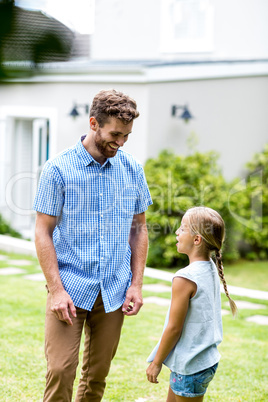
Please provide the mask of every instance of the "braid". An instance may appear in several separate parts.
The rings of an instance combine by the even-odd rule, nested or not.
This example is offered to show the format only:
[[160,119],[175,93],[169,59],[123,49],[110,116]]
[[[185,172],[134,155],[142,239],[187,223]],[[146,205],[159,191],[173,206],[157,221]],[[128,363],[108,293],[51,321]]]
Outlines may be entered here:
[[233,316],[236,316],[237,312],[237,307],[235,303],[230,296],[228,291],[223,269],[222,258],[220,250],[216,250],[215,252],[217,269],[218,269],[218,273],[221,281],[223,285],[224,291],[226,295],[229,300],[229,303]]
[[226,279],[225,281],[223,266],[221,252],[220,253],[225,236],[225,226],[224,222],[222,218],[218,212],[210,208],[206,207],[195,207],[189,209],[186,213],[188,218],[190,229],[193,234],[199,234],[204,241],[204,247],[203,251],[210,255],[211,252],[215,251],[216,261],[217,268],[220,279],[223,285],[224,291],[229,301],[230,306],[233,316],[235,316],[237,312],[237,307],[235,303],[230,296],[227,288]]

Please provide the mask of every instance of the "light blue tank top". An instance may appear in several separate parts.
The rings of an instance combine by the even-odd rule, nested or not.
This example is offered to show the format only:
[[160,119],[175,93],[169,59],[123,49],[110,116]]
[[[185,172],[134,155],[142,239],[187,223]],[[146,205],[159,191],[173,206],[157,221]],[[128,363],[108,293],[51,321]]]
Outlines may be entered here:
[[[197,261],[176,272],[175,277],[181,277],[186,278],[196,283],[197,287],[197,291],[194,297],[190,300],[188,310],[180,339],[164,361],[163,363],[174,372],[185,375],[189,375],[198,372],[214,365],[220,360],[220,355],[217,349],[217,345],[222,341],[221,297],[220,296],[220,282],[216,266],[212,260],[208,261]],[[158,349],[161,339],[158,343],[146,361],[152,362]],[[164,331],[168,322],[170,309],[169,307],[164,326]]]

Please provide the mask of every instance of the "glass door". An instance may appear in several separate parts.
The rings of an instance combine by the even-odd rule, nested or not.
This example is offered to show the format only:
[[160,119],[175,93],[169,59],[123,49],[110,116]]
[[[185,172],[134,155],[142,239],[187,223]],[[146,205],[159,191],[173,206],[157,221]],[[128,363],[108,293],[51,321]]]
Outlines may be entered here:
[[45,163],[49,158],[49,120],[45,119],[33,119],[33,150],[32,154],[33,156],[32,169],[33,173],[36,173],[37,181],[38,182],[43,167]]

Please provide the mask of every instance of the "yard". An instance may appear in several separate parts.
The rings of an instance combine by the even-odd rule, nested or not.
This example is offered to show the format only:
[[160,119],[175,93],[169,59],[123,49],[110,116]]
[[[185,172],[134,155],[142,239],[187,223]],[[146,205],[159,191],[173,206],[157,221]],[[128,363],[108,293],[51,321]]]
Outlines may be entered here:
[[[25,257],[3,254],[0,263],[0,272],[5,267],[17,267],[25,271],[11,275],[1,275],[0,289],[1,295],[0,312],[1,316],[0,347],[1,362],[0,369],[0,400],[4,402],[41,402],[45,379],[45,362],[43,350],[44,315],[46,294],[44,281],[32,281],[26,276],[41,272],[36,259],[27,257],[28,265],[20,265],[21,258],[25,261]],[[263,305],[267,307],[259,310],[241,309],[235,321],[230,315],[223,316],[224,340],[220,347],[222,358],[216,375],[208,390],[206,400],[213,401],[259,402],[268,400],[267,370],[268,364],[268,326],[246,322],[247,317],[257,314],[268,316],[268,301],[243,298],[234,296],[234,300],[243,300]],[[145,303],[138,316],[126,318],[118,351],[112,365],[103,402],[117,401],[134,402],[164,402],[167,393],[169,372],[164,366],[159,378],[160,383],[156,385],[148,383],[144,372],[147,366],[146,359],[161,334],[167,307]],[[266,290],[268,289],[267,262],[242,262],[225,269],[227,281],[230,285]],[[144,291],[144,297],[155,296],[169,298],[170,292],[160,294]],[[170,284],[166,282],[145,278],[145,284],[155,283]],[[222,295],[225,310],[226,297]],[[76,388],[79,379],[74,383]]]

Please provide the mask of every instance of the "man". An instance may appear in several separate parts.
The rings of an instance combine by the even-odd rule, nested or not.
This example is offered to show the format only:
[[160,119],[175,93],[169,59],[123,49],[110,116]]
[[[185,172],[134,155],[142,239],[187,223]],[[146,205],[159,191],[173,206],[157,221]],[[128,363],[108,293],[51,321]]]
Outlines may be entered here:
[[96,402],[101,400],[104,392],[105,380],[117,348],[124,316],[136,315],[142,305],[142,279],[147,255],[148,239],[145,217],[145,211],[152,202],[142,167],[131,155],[120,150],[132,132],[133,120],[139,116],[135,101],[120,92],[111,90],[99,92],[93,100],[90,112],[90,132],[80,139],[75,146],[66,150],[45,164],[34,203],[34,208],[37,212],[36,225],[36,246],[38,258],[46,279],[48,293],[45,328],[45,351],[47,362],[46,386],[44,396],[45,402],[71,401],[82,331],[84,326],[85,338],[82,372],[75,401],[80,402],[85,401]]

